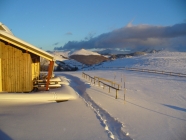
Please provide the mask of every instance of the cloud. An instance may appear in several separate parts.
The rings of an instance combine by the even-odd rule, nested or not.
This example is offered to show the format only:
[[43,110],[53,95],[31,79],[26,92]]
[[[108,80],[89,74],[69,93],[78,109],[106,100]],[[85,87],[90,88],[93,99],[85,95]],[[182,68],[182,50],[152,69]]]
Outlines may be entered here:
[[72,32],[68,32],[64,35],[73,35]]
[[132,23],[131,23],[126,26],[122,28],[111,31],[112,32],[102,34],[96,37],[92,37],[88,40],[82,41],[70,41],[67,43],[62,47],[58,48],[59,49],[64,49],[69,50],[73,49],[77,50],[82,48],[89,49],[98,48],[96,49],[115,48],[122,48],[120,49],[126,48],[131,50],[154,49],[164,48],[171,49],[178,47],[186,47],[186,23],[177,24],[170,26],[163,26],[143,25],[145,24],[137,25],[132,25]]
[[85,40],[90,40],[97,34],[94,32],[90,32],[85,38]]
[[58,45],[60,43],[58,42],[57,42],[52,45]]

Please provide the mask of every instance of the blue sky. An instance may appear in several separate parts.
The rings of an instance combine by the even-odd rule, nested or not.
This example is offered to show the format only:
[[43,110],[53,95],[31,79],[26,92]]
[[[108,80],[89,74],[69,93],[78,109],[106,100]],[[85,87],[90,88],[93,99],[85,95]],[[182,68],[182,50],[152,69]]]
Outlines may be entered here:
[[[66,45],[66,49],[71,49],[76,48],[75,44],[69,47],[69,42],[76,42],[76,43],[89,41],[88,45],[94,47],[97,43],[96,38],[98,39],[106,34],[110,36],[113,31],[117,31],[125,27],[130,23],[137,28],[141,28],[141,25],[147,25],[153,28],[160,27],[166,27],[173,26],[177,24],[186,23],[186,0],[0,0],[0,21],[8,27],[12,31],[14,35],[44,50],[52,50],[56,47],[60,47]],[[185,31],[183,33],[181,41],[183,41],[182,47],[185,43],[183,39],[185,39]],[[134,42],[133,44],[128,43],[128,46],[134,46]],[[94,44],[95,45],[90,45],[90,39]],[[141,46],[145,45],[142,42]],[[174,37],[174,44],[176,42]],[[83,47],[86,48],[85,43]],[[115,47],[113,45],[108,47]],[[128,31],[126,28],[124,31]],[[118,45],[119,48],[122,45]],[[86,47],[88,48],[91,49],[91,47]],[[108,37],[106,40],[108,41]],[[103,47],[103,40],[102,45]]]

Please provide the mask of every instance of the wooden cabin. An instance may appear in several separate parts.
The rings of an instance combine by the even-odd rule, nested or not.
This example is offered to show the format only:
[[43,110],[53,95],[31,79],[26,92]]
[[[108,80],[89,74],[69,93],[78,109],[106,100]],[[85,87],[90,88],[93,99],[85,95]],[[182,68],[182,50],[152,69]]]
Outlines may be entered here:
[[34,79],[35,80],[39,79],[40,71],[40,57],[42,57],[50,61],[48,76],[49,77],[46,84],[46,90],[48,90],[49,81],[53,71],[53,66],[54,62],[53,59],[54,59],[52,55],[28,43],[14,36],[10,30],[4,25],[0,22],[0,92],[28,92],[32,91],[34,83]]

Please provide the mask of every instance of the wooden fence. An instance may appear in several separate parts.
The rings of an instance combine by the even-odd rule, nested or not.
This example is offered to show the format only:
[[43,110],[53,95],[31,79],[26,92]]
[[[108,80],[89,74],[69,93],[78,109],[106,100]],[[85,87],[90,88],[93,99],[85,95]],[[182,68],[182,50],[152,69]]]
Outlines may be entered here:
[[[92,81],[95,85],[97,81],[97,83],[100,88],[102,83],[103,89],[105,89],[105,87],[108,87],[109,91],[110,94],[110,89],[114,89],[116,92],[115,98],[117,99],[118,97],[118,90],[120,90],[119,87],[120,85],[115,82],[114,82],[110,80],[105,79],[100,77],[93,77],[83,72],[82,73],[82,77],[88,80],[92,83]],[[111,85],[108,84],[103,82],[103,81],[111,83]],[[117,85],[117,87],[114,86]]]
[[122,67],[101,67],[104,68],[112,69],[125,70],[134,71],[145,72],[152,73],[161,74],[173,76],[185,77],[186,79],[186,74],[173,72],[163,71],[157,70],[143,69],[136,68]]

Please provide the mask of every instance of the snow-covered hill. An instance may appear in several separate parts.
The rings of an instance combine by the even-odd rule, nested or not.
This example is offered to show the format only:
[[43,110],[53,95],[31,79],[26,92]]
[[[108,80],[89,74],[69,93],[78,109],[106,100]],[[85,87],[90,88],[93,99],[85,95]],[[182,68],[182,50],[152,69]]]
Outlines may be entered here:
[[50,53],[54,56],[55,60],[62,60],[60,61],[65,60],[69,57],[70,51],[62,52],[64,51],[55,51]]
[[148,53],[145,55],[132,57],[126,58],[117,59],[112,61],[109,61],[102,63],[101,67],[132,67],[144,69],[148,69],[164,71],[169,71],[173,72],[186,73],[186,52],[173,52],[165,51],[161,51],[157,53]]
[[[148,69],[164,71],[169,71],[173,72],[186,73],[186,52],[178,52],[162,51],[158,51],[160,52],[152,53],[146,53],[146,55],[136,56],[132,56],[123,58],[119,58],[111,61],[102,62],[101,65],[97,66],[91,66],[95,68],[104,67],[132,67],[144,69]],[[67,56],[71,53],[69,52],[53,52],[53,54],[55,58],[55,60],[60,61],[62,61],[69,65],[73,66],[77,66],[80,70],[81,68],[82,70],[83,64],[73,59],[70,59],[70,60],[63,57],[69,57]],[[85,56],[91,55],[92,54],[96,54],[96,53],[82,49],[80,50],[75,52],[71,55],[79,54],[80,55],[85,54]],[[88,68],[89,70],[91,67]]]
[[[53,69],[58,70],[62,69],[60,70],[64,71],[62,70],[68,70],[66,71],[73,69],[73,70],[77,67],[79,69],[81,69],[83,64],[73,59],[69,59],[68,56],[69,58],[70,51],[65,52],[59,51],[60,52],[54,51],[56,52],[50,52],[53,54],[55,61],[55,68]],[[59,66],[62,68],[57,67]]]
[[84,56],[91,55],[101,55],[95,52],[90,51],[88,50],[82,49],[77,51],[76,51],[71,54],[72,55],[86,55]]

